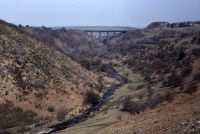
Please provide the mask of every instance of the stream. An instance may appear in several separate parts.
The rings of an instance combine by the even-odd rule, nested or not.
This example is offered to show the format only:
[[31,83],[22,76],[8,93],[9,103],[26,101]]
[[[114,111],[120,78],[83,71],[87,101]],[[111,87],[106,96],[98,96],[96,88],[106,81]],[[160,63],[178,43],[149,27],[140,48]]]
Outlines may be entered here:
[[111,77],[120,82],[120,84],[116,84],[113,86],[104,90],[106,91],[100,99],[98,103],[94,106],[83,113],[81,115],[74,117],[73,118],[58,124],[54,125],[53,125],[49,127],[42,133],[40,134],[51,134],[71,127],[85,121],[90,117],[91,113],[93,113],[99,111],[102,107],[103,106],[107,103],[110,98],[114,93],[117,89],[125,83],[125,81],[122,77],[122,76],[119,75],[116,70],[112,69],[111,72]]

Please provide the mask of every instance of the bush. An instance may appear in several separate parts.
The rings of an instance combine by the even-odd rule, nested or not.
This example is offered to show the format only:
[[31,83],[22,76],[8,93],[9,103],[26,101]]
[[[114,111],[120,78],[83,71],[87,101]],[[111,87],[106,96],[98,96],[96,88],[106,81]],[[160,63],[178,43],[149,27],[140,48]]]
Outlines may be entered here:
[[176,74],[172,74],[170,77],[169,76],[167,81],[164,81],[163,85],[166,86],[171,86],[176,87],[180,86],[183,80],[183,77],[181,76]]
[[148,85],[147,88],[147,96],[150,98],[153,94],[153,89],[150,88],[152,87]]
[[153,98],[151,98],[147,101],[148,105],[148,107],[152,108],[161,103],[167,101],[172,100],[174,95],[171,93],[167,93],[163,95],[159,94],[156,94],[151,97]]
[[20,28],[24,27],[20,24],[17,26]]
[[117,120],[121,121],[122,120],[122,116],[118,114],[117,117],[116,115]]
[[183,60],[184,59],[186,55],[184,51],[183,51],[181,52],[180,52],[177,60]]
[[54,112],[55,110],[53,106],[49,106],[48,109],[49,112]]
[[190,66],[188,67],[186,67],[182,70],[181,75],[184,77],[186,77],[190,75],[192,71],[192,67]]
[[198,72],[194,74],[193,79],[195,81],[199,81],[200,79],[200,72]]
[[96,105],[98,102],[100,98],[101,97],[97,94],[93,92],[90,91],[86,93],[86,97],[84,103],[89,104]]
[[85,68],[88,70],[92,69],[91,68],[89,61],[85,60],[81,60],[83,61],[80,61],[80,64]]
[[135,89],[133,85],[129,84],[127,87],[127,89],[131,91]]
[[199,57],[200,55],[200,48],[196,48],[192,49],[192,55],[197,56],[195,57]]
[[171,69],[171,67],[170,66],[166,66],[165,68],[164,66],[162,73],[169,73]]
[[0,131],[12,128],[17,128],[17,127],[21,129],[21,130],[26,126],[33,124],[39,121],[40,120],[37,116],[37,114],[31,111],[24,111],[18,107],[15,107],[13,103],[9,102],[4,103],[6,104],[0,104]]
[[184,88],[184,92],[187,93],[191,94],[192,93],[196,91],[197,89],[197,87],[195,83],[193,82],[191,83]]
[[151,79],[150,75],[145,75],[144,77],[144,81],[149,82]]
[[62,106],[57,109],[57,114],[56,112],[57,116],[57,120],[60,121],[64,120],[66,115],[67,115],[68,111],[68,108],[66,106]]
[[189,66],[190,66],[192,60],[190,56],[187,56],[187,58],[186,56],[182,62],[182,65]]
[[152,108],[161,103],[165,101],[167,101],[172,100],[174,95],[172,93],[168,92],[162,95],[160,94],[153,95],[150,99],[149,97],[147,100],[139,102],[136,102],[132,101],[130,97],[126,98],[123,104],[123,108],[122,111],[124,111],[128,112],[132,114],[137,114],[141,112],[142,112],[149,107]]
[[130,97],[127,97],[124,101],[123,107],[122,111],[124,111],[134,114],[138,114],[141,110],[142,112],[142,105],[137,102],[132,101]]

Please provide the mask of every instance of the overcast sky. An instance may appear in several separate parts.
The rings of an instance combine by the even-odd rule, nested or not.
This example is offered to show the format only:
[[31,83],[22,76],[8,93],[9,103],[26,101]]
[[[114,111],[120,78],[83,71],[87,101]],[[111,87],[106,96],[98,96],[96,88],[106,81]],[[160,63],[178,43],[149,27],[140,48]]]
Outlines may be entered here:
[[12,23],[19,24],[37,26],[45,25],[46,26],[124,26],[143,27],[154,21],[165,21],[172,22],[187,21],[200,20],[200,0],[0,0],[0,19],[2,19]]

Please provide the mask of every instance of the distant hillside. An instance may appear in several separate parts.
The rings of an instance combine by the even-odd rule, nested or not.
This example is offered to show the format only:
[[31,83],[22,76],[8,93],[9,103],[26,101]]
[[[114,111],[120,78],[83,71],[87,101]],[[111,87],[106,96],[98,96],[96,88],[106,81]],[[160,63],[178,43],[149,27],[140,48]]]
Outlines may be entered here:
[[158,45],[166,45],[176,41],[187,37],[188,36],[192,36],[193,33],[196,34],[199,32],[198,30],[200,26],[198,21],[196,22],[191,22],[175,23],[169,24],[171,23],[163,22],[154,22],[147,26],[147,28],[143,29],[138,29],[130,31],[119,37],[117,37],[107,42],[107,45],[109,52],[117,52],[115,53],[122,52],[127,52],[131,50],[131,49],[138,48],[150,47]]
[[[131,31],[125,34],[120,37],[115,38],[108,42],[109,51],[117,55],[119,54],[122,57],[118,57],[122,61],[124,65],[126,65],[134,71],[138,72],[144,76],[146,80],[150,82],[150,83],[162,81],[164,85],[170,85],[171,81],[173,84],[173,80],[169,80],[173,77],[172,75],[183,77],[181,81],[184,79],[184,73],[188,73],[189,76],[193,69],[195,73],[200,73],[200,68],[196,68],[196,64],[200,64],[199,60],[200,56],[200,25],[196,22],[189,22],[185,23],[179,23],[175,24],[165,23],[151,23],[148,27],[144,29]],[[177,25],[178,27],[173,28],[173,25]],[[185,85],[184,83],[181,84]]]
[[63,28],[50,28],[40,27],[42,28],[36,27],[26,27],[22,28],[24,29],[29,33],[34,36],[41,41],[52,47],[53,47],[72,58],[73,59],[79,62],[83,60],[88,60],[103,56],[104,55],[107,53],[107,49],[106,48],[103,44],[99,42],[95,39],[90,36],[86,33],[82,31],[78,30],[72,30],[70,27],[69,29]]
[[[66,26],[68,27],[63,27],[66,28],[68,30],[78,30],[82,31],[95,30],[114,30],[112,31],[119,30],[132,30],[136,28],[130,27],[116,26]],[[56,28],[52,28],[54,29],[58,29],[61,27],[54,27]]]
[[[24,112],[19,112],[13,111],[13,116],[6,114],[12,113],[12,109],[16,110],[10,106],[12,106],[21,108],[23,110],[30,110],[40,116],[45,117],[53,117],[54,119],[56,113],[51,110],[56,110],[60,107],[65,107],[69,110],[83,105],[84,98],[87,91],[96,92],[95,88],[97,84],[97,76],[83,68],[77,63],[73,61],[69,58],[63,54],[53,48],[49,48],[46,44],[42,43],[28,35],[17,27],[15,25],[9,24],[1,20],[0,23],[0,104],[10,104],[5,106],[0,105],[0,108],[7,110],[7,112],[0,111],[0,134],[1,132],[1,125],[6,125],[2,128],[8,128],[15,127],[14,124],[20,125],[21,121],[24,121],[19,117],[24,116],[24,120],[26,120],[25,115],[19,115]],[[21,124],[25,125],[30,123],[25,121]],[[33,117],[27,119],[34,119],[34,115]],[[11,122],[8,118],[12,118]]]

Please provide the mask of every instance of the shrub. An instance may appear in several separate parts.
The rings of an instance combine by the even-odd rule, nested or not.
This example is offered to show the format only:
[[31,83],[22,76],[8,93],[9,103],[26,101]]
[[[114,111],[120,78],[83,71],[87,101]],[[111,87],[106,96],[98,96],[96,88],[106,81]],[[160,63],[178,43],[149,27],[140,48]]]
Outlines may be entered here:
[[165,95],[157,94],[153,95],[152,98],[151,98],[147,101],[148,105],[147,103],[148,107],[152,108],[161,103],[165,101],[167,101],[172,100],[174,95],[173,94],[168,92],[169,93],[163,94]]
[[124,111],[128,112],[132,114],[137,114],[141,112],[142,112],[149,107],[152,108],[161,103],[165,101],[167,101],[172,100],[174,95],[172,93],[168,92],[166,92],[166,93],[162,95],[160,94],[153,95],[152,97],[147,99],[147,100],[139,102],[136,102],[132,101],[130,97],[127,97],[124,102],[123,104],[123,108],[122,111]]
[[98,102],[100,98],[101,97],[97,94],[93,92],[90,91],[86,93],[86,97],[84,103],[89,104],[96,105]]
[[20,28],[24,27],[20,24],[17,26]]
[[153,94],[153,89],[152,91],[151,86],[148,85],[147,88],[147,96],[150,98]]
[[[37,114],[31,111],[24,111],[18,107],[15,107],[13,103],[9,102],[4,103],[6,104],[0,104],[0,131],[12,128],[18,128],[22,129],[26,126],[33,124],[39,121],[40,120],[37,116]],[[2,133],[1,131],[0,133]]]
[[49,106],[48,109],[49,112],[54,112],[55,110],[53,106]]
[[80,63],[82,66],[88,70],[92,69],[91,68],[90,63],[86,60],[82,60]]
[[116,115],[117,120],[121,121],[122,120],[122,116],[118,114],[117,117]]
[[57,114],[56,112],[57,116],[57,120],[60,121],[64,120],[66,115],[67,115],[68,111],[68,108],[65,106],[60,106],[57,110]]
[[184,77],[186,77],[190,75],[192,71],[192,67],[190,66],[188,67],[186,67],[182,70],[181,75]]
[[183,80],[183,77],[179,75],[175,74],[172,74],[169,78],[168,76],[168,80],[163,83],[164,86],[171,86],[176,87],[180,86]]
[[125,111],[133,114],[137,114],[144,109],[141,109],[144,107],[138,102],[136,102],[132,101],[130,97],[127,97],[124,101],[123,107],[122,111]]
[[133,85],[129,84],[127,87],[128,90],[134,90],[135,89]]
[[190,56],[187,56],[187,58],[186,56],[182,62],[182,65],[189,66],[190,65],[192,60]]
[[200,72],[198,72],[194,74],[193,79],[195,81],[199,81],[200,79]]
[[150,75],[145,75],[144,78],[145,81],[147,82],[151,80],[151,79]]
[[197,87],[195,83],[193,82],[189,84],[184,88],[184,92],[187,93],[191,94],[192,93],[196,91],[197,89]]
[[196,48],[192,49],[192,55],[197,56],[195,57],[199,57],[200,55],[200,48]]
[[177,61],[178,60],[183,60],[184,59],[186,55],[184,51],[181,51],[179,54]]
[[136,87],[136,90],[140,90],[140,89],[144,88],[144,85],[140,85]]
[[165,73],[169,73],[171,69],[171,67],[169,66],[165,66],[167,67],[164,67],[162,72]]

